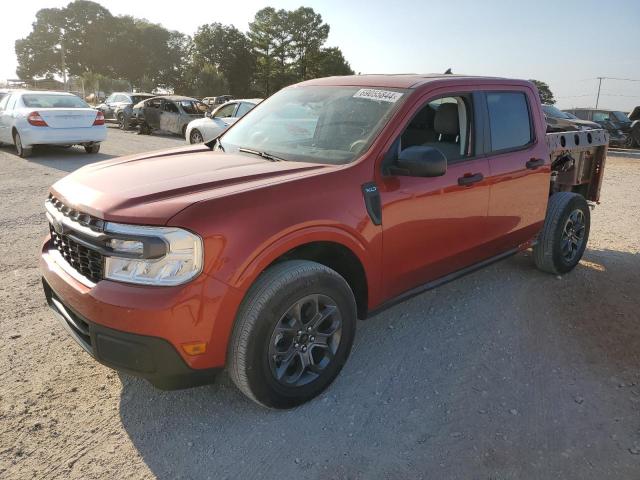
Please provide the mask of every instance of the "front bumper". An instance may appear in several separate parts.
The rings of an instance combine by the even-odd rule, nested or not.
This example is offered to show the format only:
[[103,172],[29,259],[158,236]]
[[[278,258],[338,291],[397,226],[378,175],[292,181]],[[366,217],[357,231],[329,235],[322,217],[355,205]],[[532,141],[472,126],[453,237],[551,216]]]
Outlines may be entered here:
[[101,363],[116,370],[123,371],[146,379],[158,388],[168,390],[186,388],[211,383],[218,368],[196,370],[188,366],[169,342],[161,338],[134,334],[105,327],[91,322],[74,311],[55,293],[43,277],[43,287],[48,304],[67,331],[85,351]]
[[[211,378],[213,372],[224,367],[228,341],[242,296],[240,292],[204,274],[185,285],[174,287],[137,286],[106,280],[90,285],[82,281],[61,258],[48,237],[43,245],[40,263],[47,300],[71,331],[73,337],[99,361],[113,368],[146,378],[161,388],[172,388],[200,384],[203,378]],[[199,355],[187,355],[181,345],[193,342],[207,342],[206,352]],[[76,329],[67,317],[81,321]],[[67,314],[55,303],[53,298],[63,307]],[[84,328],[84,336],[77,337]]]

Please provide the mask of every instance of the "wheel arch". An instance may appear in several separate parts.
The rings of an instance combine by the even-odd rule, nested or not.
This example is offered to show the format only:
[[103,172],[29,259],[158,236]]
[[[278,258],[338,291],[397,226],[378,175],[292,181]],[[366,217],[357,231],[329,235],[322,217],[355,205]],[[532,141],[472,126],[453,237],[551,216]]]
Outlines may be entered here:
[[231,285],[246,292],[261,274],[270,267],[278,263],[289,260],[307,260],[316,262],[331,268],[342,276],[348,283],[354,294],[358,312],[358,318],[366,318],[369,307],[369,302],[376,288],[375,276],[371,272],[372,263],[367,256],[365,248],[360,242],[345,232],[341,232],[337,229],[330,229],[322,232],[297,232],[291,237],[285,238],[275,242],[256,255],[241,268],[231,281]]

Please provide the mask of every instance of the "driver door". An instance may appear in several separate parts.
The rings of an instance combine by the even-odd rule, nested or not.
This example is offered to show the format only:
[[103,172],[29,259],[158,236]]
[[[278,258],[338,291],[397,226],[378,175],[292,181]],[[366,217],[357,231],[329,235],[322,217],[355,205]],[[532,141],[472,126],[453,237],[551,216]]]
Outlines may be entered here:
[[174,102],[167,100],[163,102],[162,110],[160,113],[160,130],[167,132],[176,133],[180,133],[178,126],[180,113],[178,107]]
[[383,282],[386,298],[391,298],[483,260],[488,255],[481,246],[490,240],[488,220],[490,173],[488,160],[479,154],[476,146],[480,140],[478,113],[474,118],[473,95],[464,91],[429,98],[417,108],[401,135],[397,137],[387,155],[383,166],[394,162],[401,151],[411,146],[424,145],[440,150],[447,159],[447,173],[438,177],[417,177],[396,175],[385,173],[379,186],[382,210],[383,240]]

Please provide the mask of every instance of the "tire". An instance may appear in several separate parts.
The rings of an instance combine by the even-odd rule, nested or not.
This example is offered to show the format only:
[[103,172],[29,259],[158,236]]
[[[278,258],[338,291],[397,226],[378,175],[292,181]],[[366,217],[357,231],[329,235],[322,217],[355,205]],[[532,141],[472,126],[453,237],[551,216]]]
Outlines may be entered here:
[[[229,345],[228,358],[228,370],[231,378],[240,391],[258,404],[271,408],[282,409],[295,407],[314,398],[327,388],[337,376],[348,358],[355,334],[356,322],[356,305],[353,293],[344,278],[334,271],[318,263],[301,260],[292,260],[277,264],[265,271],[249,290],[239,309]],[[305,368],[303,360],[313,362]]]
[[545,221],[537,242],[533,249],[533,257],[536,265],[540,270],[554,274],[563,274],[572,270],[579,262],[582,257],[587,244],[590,228],[590,210],[585,198],[578,194],[569,192],[559,192],[552,195],[549,199]]
[[203,137],[200,131],[199,130],[194,128],[190,133],[189,138],[189,139],[190,144],[196,144],[203,143]]
[[120,111],[117,115],[116,120],[117,118],[118,127],[122,130],[128,130],[129,128],[128,121],[124,113]]
[[89,154],[95,154],[99,153],[100,149],[100,144],[98,143],[94,143],[96,144],[86,145],[84,146],[85,152]]
[[15,148],[16,148],[16,153],[19,157],[24,158],[29,157],[32,153],[32,147],[23,147],[21,139],[20,134],[16,131],[13,136]]

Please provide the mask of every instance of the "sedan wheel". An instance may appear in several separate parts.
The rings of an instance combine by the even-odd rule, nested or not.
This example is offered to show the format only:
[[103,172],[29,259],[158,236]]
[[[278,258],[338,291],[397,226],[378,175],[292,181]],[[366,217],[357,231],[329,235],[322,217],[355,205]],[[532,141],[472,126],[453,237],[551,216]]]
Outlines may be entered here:
[[193,129],[190,134],[190,143],[193,144],[203,143],[203,137],[200,131],[196,129]]
[[25,158],[31,154],[32,152],[32,148],[30,147],[24,147],[22,144],[21,138],[19,133],[15,131],[14,136],[14,143],[16,148],[16,152],[19,157]]

